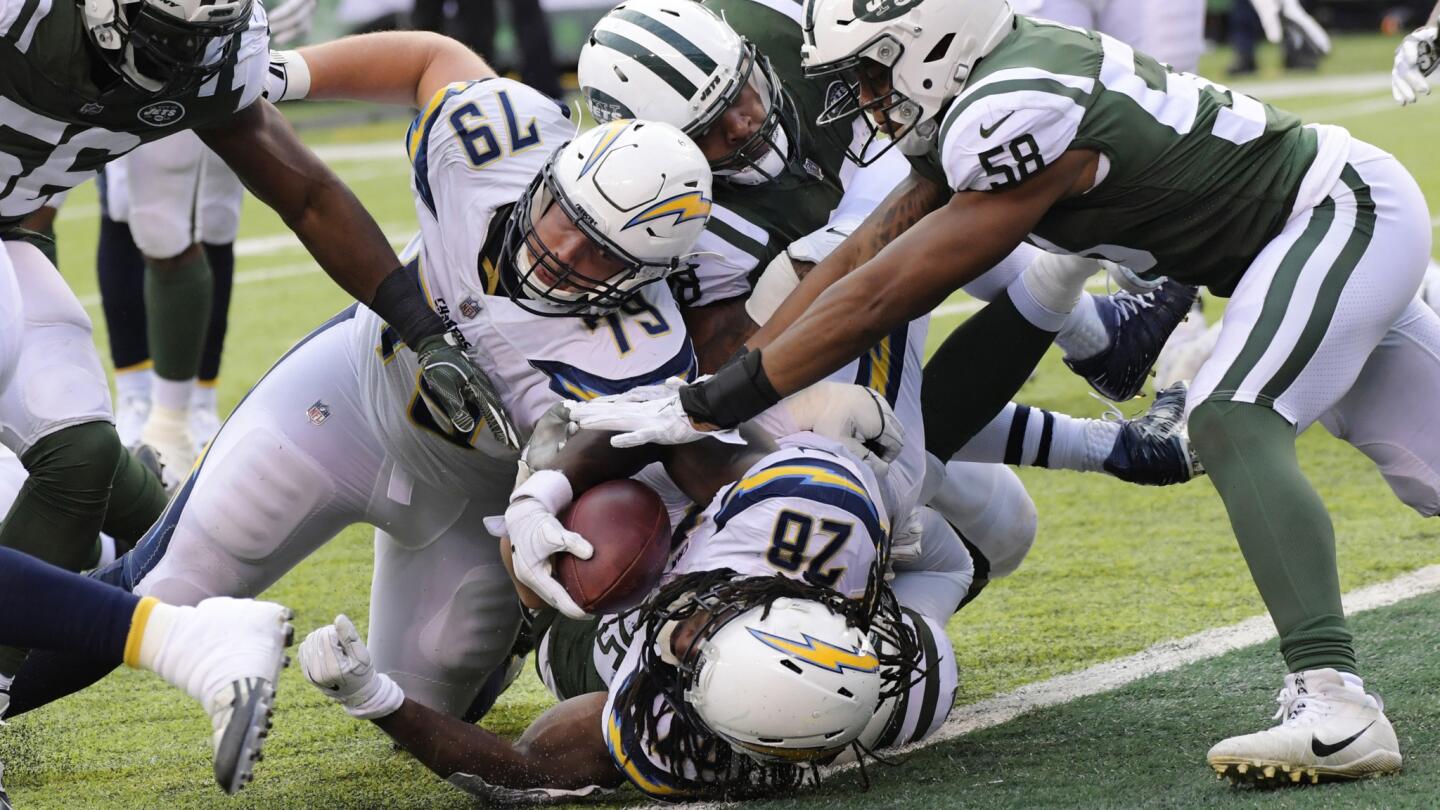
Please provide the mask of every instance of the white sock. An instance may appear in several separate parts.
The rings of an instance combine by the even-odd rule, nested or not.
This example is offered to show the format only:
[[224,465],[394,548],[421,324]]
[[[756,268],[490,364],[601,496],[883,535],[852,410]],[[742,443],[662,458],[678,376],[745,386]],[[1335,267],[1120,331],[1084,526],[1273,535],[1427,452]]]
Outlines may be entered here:
[[217,388],[213,381],[209,383],[202,383],[197,380],[195,384],[190,402],[193,409],[213,412],[217,410]]
[[1020,314],[1037,327],[1045,331],[1058,332],[1081,298],[1085,280],[1101,269],[1094,259],[1045,253],[1034,260],[1017,279],[1008,286],[1007,291]]
[[1093,357],[1108,348],[1110,344],[1110,338],[1100,317],[1095,302],[1096,295],[1088,294],[1082,296],[1057,336],[1056,341],[1068,359],[1083,360]]
[[150,399],[154,375],[152,369],[147,367],[122,371],[116,371],[115,376],[115,382],[118,398],[123,399],[131,397],[145,399]]
[[1048,466],[1053,469],[1064,469],[1085,472],[1095,472],[1101,470],[1114,445],[1121,428],[1121,423],[1097,419],[1077,418],[1062,414],[1055,414],[1055,424]]
[[192,391],[194,387],[194,380],[169,380],[155,376],[152,388],[152,398],[155,406],[181,412],[188,412],[192,397]]

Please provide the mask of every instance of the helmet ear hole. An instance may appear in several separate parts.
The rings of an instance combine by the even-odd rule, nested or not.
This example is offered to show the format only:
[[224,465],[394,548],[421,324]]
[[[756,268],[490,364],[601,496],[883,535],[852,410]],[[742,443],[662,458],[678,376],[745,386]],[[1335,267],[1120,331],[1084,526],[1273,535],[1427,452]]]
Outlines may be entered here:
[[944,58],[955,38],[955,34],[952,32],[943,36],[928,53],[922,62],[929,64]]

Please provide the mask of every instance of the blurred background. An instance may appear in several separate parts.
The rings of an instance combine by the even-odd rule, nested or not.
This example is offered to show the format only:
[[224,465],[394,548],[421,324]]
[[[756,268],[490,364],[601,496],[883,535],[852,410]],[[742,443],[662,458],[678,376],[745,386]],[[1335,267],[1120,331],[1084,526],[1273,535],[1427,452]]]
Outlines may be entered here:
[[[597,19],[619,0],[321,0],[311,40],[319,41],[347,33],[398,28],[441,30],[466,42],[503,70],[515,73],[542,90],[554,91],[553,81],[573,90],[573,69],[584,38]],[[1303,5],[1331,34],[1362,33],[1399,35],[1421,25],[1434,0],[1304,0]],[[1218,48],[1236,45],[1241,58],[1226,63],[1240,75],[1246,74],[1244,52],[1253,47],[1256,67],[1287,66],[1283,47],[1264,44],[1248,0],[1208,0],[1207,39]],[[1301,71],[1315,66],[1302,57],[1291,53],[1288,68]]]

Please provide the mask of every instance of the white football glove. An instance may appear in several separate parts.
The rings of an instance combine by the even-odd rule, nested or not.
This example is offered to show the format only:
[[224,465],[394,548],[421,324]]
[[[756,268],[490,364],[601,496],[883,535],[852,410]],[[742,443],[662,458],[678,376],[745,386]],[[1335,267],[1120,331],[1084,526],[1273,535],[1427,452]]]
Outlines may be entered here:
[[870,467],[878,477],[884,477],[890,464],[900,453],[904,444],[904,434],[898,419],[888,402],[874,390],[860,385],[821,381],[783,400],[781,404],[787,410],[796,429],[812,431],[842,443]]
[[302,672],[308,680],[330,698],[342,704],[348,713],[360,719],[374,719],[392,714],[400,708],[405,698],[402,689],[385,674],[374,671],[370,653],[353,624],[344,614],[336,617],[334,624],[324,626],[310,633],[300,647],[299,655]]
[[923,523],[921,519],[921,508],[914,508],[910,513],[906,520],[892,532],[890,558],[892,563],[912,563],[919,560],[923,552]]
[[1435,70],[1437,63],[1436,41],[1437,37],[1437,26],[1429,26],[1410,33],[1397,48],[1392,73],[1392,94],[1397,103],[1404,105],[1415,102],[1420,95],[1429,95],[1430,87],[1426,77]]
[[523,485],[515,490],[505,514],[505,527],[511,550],[512,566],[516,578],[543,600],[571,619],[584,619],[588,616],[573,600],[553,575],[552,556],[561,552],[568,552],[581,559],[590,559],[594,547],[579,534],[565,529],[556,515],[569,504],[571,498],[570,487],[563,474],[553,470],[540,470],[531,475]]
[[317,0],[285,0],[267,14],[270,31],[270,38],[273,45],[283,47],[296,44],[309,33],[317,6]]
[[1331,42],[1327,32],[1302,6],[1300,0],[1251,0],[1266,36],[1271,43],[1280,43],[1286,35],[1297,38],[1306,47],[1327,55],[1331,49]]
[[[740,445],[743,441],[734,430],[704,431],[696,428],[680,402],[678,389],[687,383],[674,379],[661,386],[650,386],[621,394],[570,404],[570,418],[584,429],[619,432],[610,442],[616,448],[636,447],[648,444],[676,445],[690,443],[706,437]],[[636,398],[647,395],[655,397],[642,400]]]

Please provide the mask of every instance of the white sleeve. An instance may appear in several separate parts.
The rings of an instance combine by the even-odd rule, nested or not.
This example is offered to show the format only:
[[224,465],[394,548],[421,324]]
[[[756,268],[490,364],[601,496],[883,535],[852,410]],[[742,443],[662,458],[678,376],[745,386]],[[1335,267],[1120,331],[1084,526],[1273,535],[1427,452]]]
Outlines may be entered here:
[[966,105],[946,124],[942,133],[941,158],[948,182],[955,191],[1000,189],[1021,182],[1054,162],[1070,147],[1076,136],[1085,108],[1069,96],[1041,91],[1017,91],[981,97]]
[[774,251],[769,247],[770,237],[764,229],[717,203],[712,206],[711,220],[693,248],[694,257],[690,262],[694,278],[672,280],[671,287],[681,305],[688,308],[704,306],[751,294],[751,276],[763,268]]

